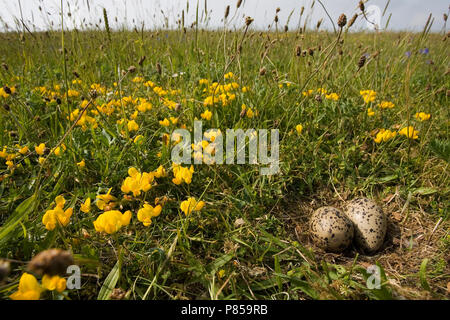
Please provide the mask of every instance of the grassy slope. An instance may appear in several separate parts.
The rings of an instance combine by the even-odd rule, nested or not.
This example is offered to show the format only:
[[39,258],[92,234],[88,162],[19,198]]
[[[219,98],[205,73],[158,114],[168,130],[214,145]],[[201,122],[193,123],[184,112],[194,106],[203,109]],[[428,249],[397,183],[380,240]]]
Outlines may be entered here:
[[[130,291],[131,298],[173,299],[198,298],[244,299],[355,298],[386,298],[399,295],[409,298],[442,298],[448,295],[448,220],[449,184],[448,43],[440,35],[395,33],[369,34],[343,34],[338,43],[333,33],[269,33],[249,32],[244,39],[240,55],[235,55],[243,33],[215,32],[123,32],[112,32],[110,42],[106,32],[73,32],[65,34],[67,81],[71,88],[75,70],[83,81],[81,92],[87,98],[90,83],[97,82],[110,88],[117,79],[116,70],[136,66],[136,73],[125,77],[121,85],[125,95],[150,98],[155,108],[137,119],[146,142],[139,148],[120,136],[115,122],[123,115],[118,112],[110,117],[98,117],[99,129],[83,131],[77,126],[64,141],[68,148],[62,157],[51,156],[44,169],[35,208],[0,244],[0,256],[26,261],[38,252],[50,247],[70,248],[83,266],[83,290],[68,292],[71,298],[96,298],[103,281],[119,258],[122,270],[117,286]],[[189,128],[204,108],[200,102],[182,102],[186,99],[204,100],[198,79],[222,80],[224,72],[235,73],[239,85],[251,87],[250,93],[242,94],[229,106],[210,108],[214,114],[207,127],[215,128],[279,128],[282,139],[280,149],[281,175],[261,177],[256,166],[196,166],[192,184],[176,186],[171,182],[172,172],[145,195],[147,201],[164,196],[169,198],[161,215],[146,229],[134,215],[142,202],[124,203],[124,209],[133,209],[132,224],[112,237],[96,234],[92,222],[100,212],[95,207],[90,214],[80,213],[79,206],[89,195],[92,199],[112,186],[112,194],[122,198],[120,187],[131,165],[143,171],[154,170],[161,164],[170,169],[170,153],[164,151],[161,159],[155,155],[162,150],[159,136],[166,130],[157,123],[165,117],[176,116]],[[42,141],[52,148],[68,129],[67,112],[79,106],[81,98],[47,104],[31,92],[34,87],[60,84],[64,89],[65,77],[60,33],[0,34],[0,56],[10,69],[1,69],[1,84],[17,85],[17,97],[7,101],[23,128],[18,127],[9,114],[2,109],[0,116],[0,146],[29,145],[31,150]],[[389,217],[389,233],[382,251],[373,257],[361,256],[353,247],[341,255],[327,254],[312,246],[308,238],[307,220],[313,210],[324,204],[343,207],[344,201],[360,195],[377,199]],[[4,222],[18,205],[32,195],[40,168],[33,153],[11,174],[2,160],[0,171],[4,176],[0,185],[0,224]],[[70,225],[48,233],[40,221],[56,196],[61,194],[75,209]],[[136,74],[165,88],[180,89],[182,93],[172,98],[183,106],[179,112],[167,110],[152,91],[131,82]],[[421,132],[415,141],[399,136],[385,143],[375,144],[371,133],[373,129],[404,127],[410,122]],[[391,100],[396,106],[369,118],[359,90],[374,89],[378,94],[377,101]],[[387,278],[381,290],[368,290],[365,285],[364,267],[377,261],[384,268]],[[178,206],[187,195],[202,196],[207,205],[203,211],[185,219]],[[322,87],[341,96],[337,102],[304,97],[302,91]],[[0,287],[0,296],[6,297],[13,291],[23,268],[23,264],[13,264],[14,269],[9,282]],[[258,117],[240,119],[242,102],[258,111]],[[431,114],[431,120],[419,123],[412,116],[420,110]],[[297,45],[303,50],[315,48],[314,54],[298,57],[294,53]],[[358,73],[357,62],[364,52],[372,55]],[[23,104],[29,104],[36,119],[32,121]],[[83,157],[87,167],[81,171],[75,164]],[[425,270],[419,272],[424,257],[430,259]],[[295,131],[297,123],[305,128],[300,136]],[[418,49],[430,48],[430,55],[419,54]],[[144,54],[147,58],[141,67],[138,62]],[[156,63],[162,65],[162,74],[157,73]],[[89,238],[82,237],[83,228],[90,234]],[[237,219],[243,219],[243,225],[235,226]],[[406,50],[413,52],[409,60],[405,55]],[[261,67],[266,68],[266,75],[260,76]],[[125,108],[128,117],[134,108]],[[99,96],[98,103],[107,99]]]

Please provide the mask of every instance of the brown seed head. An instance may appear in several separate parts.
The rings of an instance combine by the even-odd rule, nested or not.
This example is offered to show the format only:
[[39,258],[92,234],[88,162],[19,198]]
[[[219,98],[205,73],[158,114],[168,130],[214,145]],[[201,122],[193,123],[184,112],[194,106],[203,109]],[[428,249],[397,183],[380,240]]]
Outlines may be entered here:
[[300,56],[301,54],[301,48],[299,44],[295,49],[295,54],[296,56]]
[[146,59],[146,56],[142,56],[139,61],[138,63],[141,67]]
[[10,88],[8,86],[4,86],[3,89],[6,94],[11,94],[12,93]]
[[245,22],[246,26],[249,26],[254,20],[254,19],[248,16],[248,18],[247,16]]
[[114,288],[110,295],[110,299],[113,300],[123,300],[125,297],[127,293],[126,291],[120,288]]
[[259,72],[260,76],[264,76],[266,73],[266,68],[264,67],[262,67]]
[[238,8],[241,6],[242,2],[242,0],[238,0],[237,4],[236,5],[237,9]]
[[364,55],[362,55],[359,60],[357,66],[358,64],[358,69],[361,69],[365,64],[366,60],[366,56]]
[[163,74],[162,73],[162,68],[160,63],[158,62],[156,65],[156,70],[159,75]]
[[230,7],[229,4],[226,8],[224,17],[226,20],[229,15],[230,11]]
[[347,21],[347,18],[345,14],[341,14],[338,19],[338,22],[337,23],[340,28],[342,28],[346,25]]
[[348,24],[348,28],[350,28],[355,22],[358,16],[358,14],[354,14],[354,15],[350,20]]
[[46,274],[51,276],[58,275],[65,275],[68,267],[74,264],[74,261],[72,255],[69,251],[64,251],[60,249],[50,249],[41,252],[34,257],[28,264],[28,270],[39,275],[43,275]]
[[0,260],[0,283],[9,275],[10,269],[10,264],[8,261]]
[[361,0],[359,3],[359,8],[363,13],[365,9],[364,1]]

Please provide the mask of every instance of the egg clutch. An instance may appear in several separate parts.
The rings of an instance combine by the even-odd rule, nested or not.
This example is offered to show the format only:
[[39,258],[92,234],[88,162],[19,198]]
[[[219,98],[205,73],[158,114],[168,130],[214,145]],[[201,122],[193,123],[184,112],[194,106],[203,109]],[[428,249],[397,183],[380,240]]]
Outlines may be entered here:
[[313,214],[310,220],[310,226],[311,236],[314,243],[325,250],[335,252],[340,252],[344,250],[355,240],[355,243],[360,250],[366,253],[373,253],[380,249],[384,241],[387,227],[387,220],[385,215],[381,208],[372,200],[365,198],[357,198],[348,203],[344,212],[336,208],[328,206],[317,209]]

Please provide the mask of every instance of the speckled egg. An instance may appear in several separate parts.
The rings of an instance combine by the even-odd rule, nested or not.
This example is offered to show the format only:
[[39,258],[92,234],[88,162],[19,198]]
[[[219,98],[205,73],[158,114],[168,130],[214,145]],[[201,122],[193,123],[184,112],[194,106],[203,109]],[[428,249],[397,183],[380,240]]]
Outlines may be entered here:
[[345,213],[352,222],[355,229],[355,241],[359,248],[366,252],[372,253],[378,250],[382,246],[386,234],[387,224],[386,217],[381,208],[372,200],[365,198],[359,198],[351,201],[347,206]]
[[327,206],[329,207],[321,207],[314,212],[310,220],[310,230],[312,239],[316,245],[326,250],[336,252],[342,251],[348,247],[352,241],[354,233],[354,229],[352,223],[345,215],[345,214],[336,208]]

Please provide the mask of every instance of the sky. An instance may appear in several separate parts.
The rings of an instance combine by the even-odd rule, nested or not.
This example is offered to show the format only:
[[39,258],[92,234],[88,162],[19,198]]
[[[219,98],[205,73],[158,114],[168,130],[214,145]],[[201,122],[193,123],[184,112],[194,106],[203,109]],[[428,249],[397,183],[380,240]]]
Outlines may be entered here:
[[[275,29],[273,22],[276,9],[280,7],[278,28],[282,29],[286,24],[291,31],[305,25],[312,30],[322,18],[321,30],[333,30],[333,26],[321,2],[335,24],[340,14],[345,13],[349,19],[358,11],[358,0],[322,0],[320,2],[311,0],[243,0],[240,9],[236,9],[237,0],[63,0],[64,20],[64,27],[68,29],[79,28],[104,28],[103,19],[103,7],[107,10],[111,28],[116,29],[124,27],[133,28],[156,29],[168,27],[175,28],[177,21],[181,19],[181,12],[185,12],[185,25],[187,29],[196,19],[198,5],[199,26],[211,28],[228,28],[233,29],[242,27],[246,16],[254,18],[253,29],[267,30],[269,25]],[[422,31],[430,13],[434,19],[431,30],[435,32],[448,32],[448,26],[444,29],[443,13],[449,13],[449,0],[368,0],[365,7],[371,12],[369,19],[376,23],[381,30],[385,29],[390,30]],[[29,30],[59,29],[61,25],[61,0],[0,0],[0,31],[21,29],[20,18],[24,20]],[[373,29],[373,25],[359,18],[352,28],[356,31]],[[229,4],[230,12],[227,21],[223,20],[225,9]],[[305,7],[303,17],[299,20],[301,7]],[[387,1],[388,5],[385,11]]]

